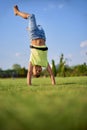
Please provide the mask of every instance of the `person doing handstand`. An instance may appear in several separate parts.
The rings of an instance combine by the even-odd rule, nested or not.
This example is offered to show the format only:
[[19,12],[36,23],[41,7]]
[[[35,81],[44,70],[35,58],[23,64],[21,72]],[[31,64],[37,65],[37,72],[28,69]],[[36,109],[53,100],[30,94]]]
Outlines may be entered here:
[[37,25],[36,22],[35,15],[33,14],[31,14],[23,12],[20,11],[17,5],[15,5],[14,8],[14,14],[17,16],[19,16],[25,19],[29,19],[29,26],[28,28],[30,36],[30,44],[31,42],[30,47],[31,49],[30,60],[28,68],[27,79],[27,83],[28,85],[32,85],[31,81],[32,75],[38,77],[39,77],[42,70],[42,67],[46,67],[48,72],[49,72],[52,84],[53,85],[55,85],[55,78],[53,74],[52,70],[48,62],[47,58],[47,54],[48,48],[45,43],[46,43],[46,40],[45,33],[42,27],[40,26],[42,25]]

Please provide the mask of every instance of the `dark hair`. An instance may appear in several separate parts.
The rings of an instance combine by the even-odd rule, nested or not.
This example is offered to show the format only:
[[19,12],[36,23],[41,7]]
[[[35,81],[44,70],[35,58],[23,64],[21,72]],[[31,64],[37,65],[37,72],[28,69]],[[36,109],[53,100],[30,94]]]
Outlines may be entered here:
[[37,75],[33,75],[34,77],[39,78],[40,76],[40,74],[35,74]]

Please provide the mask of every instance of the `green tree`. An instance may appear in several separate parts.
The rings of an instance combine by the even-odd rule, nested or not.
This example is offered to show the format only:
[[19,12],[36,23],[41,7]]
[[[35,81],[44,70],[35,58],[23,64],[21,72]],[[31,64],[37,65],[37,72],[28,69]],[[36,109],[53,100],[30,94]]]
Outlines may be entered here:
[[12,67],[13,70],[17,70],[21,69],[21,66],[18,64],[14,64]]
[[14,71],[16,77],[19,77],[20,75],[21,66],[18,64],[14,64],[12,67],[12,68]]
[[19,76],[22,77],[26,77],[27,75],[27,70],[24,68],[26,67],[22,68],[19,70]]
[[74,66],[73,71],[73,76],[87,76],[87,67],[86,63],[82,63],[84,64]]
[[57,72],[55,62],[56,61],[52,60],[52,70],[55,77],[57,74]]
[[65,78],[65,63],[66,63],[64,59],[64,55],[62,54],[61,53],[60,60],[58,70],[59,76],[64,76]]

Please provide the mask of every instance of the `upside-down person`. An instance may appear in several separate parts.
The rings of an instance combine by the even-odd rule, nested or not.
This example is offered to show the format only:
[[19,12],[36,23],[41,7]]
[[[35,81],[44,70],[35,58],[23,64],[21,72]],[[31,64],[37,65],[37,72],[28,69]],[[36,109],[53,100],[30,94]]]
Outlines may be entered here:
[[34,14],[30,14],[28,13],[22,12],[19,10],[17,5],[15,5],[14,8],[14,14],[17,16],[19,16],[25,19],[29,19],[29,26],[28,28],[30,36],[30,47],[31,51],[29,64],[28,68],[27,79],[27,84],[29,85],[33,84],[31,83],[32,75],[38,77],[39,77],[42,70],[42,67],[46,67],[48,72],[49,72],[52,84],[53,86],[55,83],[55,79],[51,68],[48,62],[47,57],[47,53],[48,49],[46,45],[46,40],[45,33],[42,27],[40,26],[42,25],[37,25],[36,22],[35,16]]

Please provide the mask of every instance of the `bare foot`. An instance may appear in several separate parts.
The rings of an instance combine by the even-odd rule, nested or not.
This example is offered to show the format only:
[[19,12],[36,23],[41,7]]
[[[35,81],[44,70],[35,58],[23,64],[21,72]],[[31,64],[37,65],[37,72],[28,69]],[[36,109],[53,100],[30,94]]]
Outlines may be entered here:
[[17,5],[15,5],[14,8],[14,14],[17,15],[19,10]]

